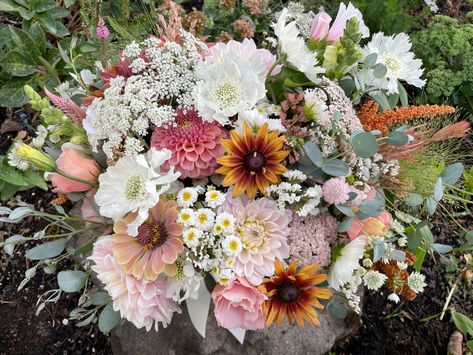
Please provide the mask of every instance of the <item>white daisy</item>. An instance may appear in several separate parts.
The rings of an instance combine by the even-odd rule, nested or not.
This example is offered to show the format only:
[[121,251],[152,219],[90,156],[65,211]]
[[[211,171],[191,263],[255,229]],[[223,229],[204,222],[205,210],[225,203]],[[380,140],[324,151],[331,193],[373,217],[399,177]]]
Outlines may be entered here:
[[329,286],[336,290],[339,290],[341,286],[350,280],[355,270],[360,267],[359,261],[363,256],[366,243],[365,237],[361,236],[351,241],[342,248],[338,257],[332,267],[329,274],[328,280]]
[[281,12],[277,20],[278,22],[271,24],[278,39],[281,52],[285,54],[287,62],[294,66],[298,70],[305,74],[310,81],[315,82],[319,82],[318,74],[324,73],[325,69],[321,67],[317,66],[317,62],[315,54],[308,49],[302,37],[301,37],[295,21],[287,23],[287,19],[291,17],[287,8],[284,8]]
[[278,131],[282,133],[286,132],[286,128],[283,126],[280,118],[269,118],[264,115],[256,109],[248,110],[239,113],[238,118],[237,124],[237,129],[240,133],[243,132],[243,126],[245,121],[249,123],[250,125],[255,131],[265,123],[268,123],[268,131]]
[[236,219],[232,214],[225,212],[221,213],[219,213],[216,218],[216,224],[221,225],[223,228],[225,233],[232,233],[234,230]]
[[181,207],[191,207],[197,200],[199,195],[196,189],[191,187],[186,187],[188,188],[185,188],[180,191],[179,192],[177,196],[177,204]]
[[118,160],[114,166],[110,166],[107,171],[99,176],[99,187],[94,199],[99,206],[101,215],[115,220],[121,218],[130,212],[136,212],[137,215],[134,221],[128,225],[128,231],[129,235],[136,236],[138,232],[138,228],[148,217],[148,210],[157,204],[161,195],[169,189],[171,183],[177,179],[180,174],[173,171],[173,167],[168,171],[164,172],[160,171],[160,166],[171,157],[171,152],[167,149],[159,151],[153,148],[146,154],[142,154],[132,157],[124,157]]
[[195,228],[189,228],[183,232],[183,240],[186,245],[191,248],[196,246],[199,244],[199,240],[202,236],[203,235],[203,231],[199,229]]
[[419,293],[423,292],[424,288],[428,285],[425,282],[425,275],[415,271],[410,274],[408,278],[408,285],[414,292]]
[[193,209],[189,208],[184,208],[179,212],[177,221],[182,225],[185,227],[188,227],[194,224],[195,218],[195,214]]
[[373,69],[364,70],[361,74],[361,77],[367,85],[386,90],[388,94],[394,94],[398,93],[398,81],[404,81],[411,85],[421,88],[425,85],[426,81],[419,78],[423,75],[422,62],[420,59],[415,59],[414,53],[410,51],[412,45],[408,35],[404,33],[400,33],[394,36],[386,36],[382,33],[376,33],[368,44],[363,49],[365,59],[369,54],[377,53],[377,62],[386,66],[387,70],[385,77],[379,79],[374,76]]
[[209,208],[215,208],[221,206],[225,201],[225,194],[224,194],[218,190],[215,189],[211,189],[206,192],[205,196],[205,200]]
[[386,275],[379,272],[378,271],[370,270],[364,275],[363,280],[364,283],[366,287],[370,290],[377,290],[382,286],[383,286],[386,280],[387,280],[387,276]]
[[225,252],[230,255],[237,255],[241,252],[242,248],[242,244],[240,239],[234,235],[228,235],[222,242],[222,246]]
[[219,270],[219,272],[217,276],[217,282],[223,285],[227,285],[228,284],[235,278],[235,274],[233,270],[231,269],[221,269],[223,270]]
[[202,208],[198,210],[197,210],[195,214],[195,223],[196,227],[205,231],[209,231],[212,230],[214,224],[215,214],[211,209],[206,208]]

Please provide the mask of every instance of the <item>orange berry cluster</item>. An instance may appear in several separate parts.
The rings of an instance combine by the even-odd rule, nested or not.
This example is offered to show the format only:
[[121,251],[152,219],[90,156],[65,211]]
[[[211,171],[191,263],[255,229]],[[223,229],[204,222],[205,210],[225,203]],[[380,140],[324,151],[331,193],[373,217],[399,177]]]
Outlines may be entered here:
[[455,112],[455,108],[447,105],[426,105],[403,107],[399,107],[392,110],[386,110],[382,113],[379,112],[379,105],[373,101],[369,101],[362,106],[358,112],[358,116],[365,130],[365,131],[378,130],[384,134],[388,134],[389,128],[397,124],[420,118],[427,118],[441,115],[450,114]]

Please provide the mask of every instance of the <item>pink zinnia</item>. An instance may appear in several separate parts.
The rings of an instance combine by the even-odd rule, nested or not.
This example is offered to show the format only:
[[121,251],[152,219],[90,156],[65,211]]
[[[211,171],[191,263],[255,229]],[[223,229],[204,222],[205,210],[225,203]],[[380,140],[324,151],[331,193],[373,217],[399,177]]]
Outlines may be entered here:
[[144,279],[152,281],[156,280],[161,272],[165,271],[166,273],[171,274],[175,271],[175,267],[174,263],[180,253],[183,249],[182,234],[182,228],[177,222],[177,205],[172,201],[166,201],[160,200],[156,206],[149,210],[150,218],[138,228],[138,236],[134,237],[128,235],[127,230],[128,224],[136,219],[136,213],[130,213],[125,217],[117,221],[114,226],[113,245],[113,253],[118,263],[122,266],[123,270],[139,279]]
[[249,201],[244,197],[232,198],[231,188],[226,197],[226,202],[219,208],[219,213],[226,212],[232,214],[236,219],[236,236],[240,238],[242,243],[242,249],[237,258],[233,267],[237,276],[243,276],[254,285],[259,285],[265,276],[272,276],[274,273],[274,262],[276,258],[281,259],[286,259],[289,255],[289,248],[287,242],[287,237],[290,231],[288,225],[291,220],[291,213],[288,209],[283,213],[279,209],[274,201],[267,198],[263,198]]
[[177,115],[175,119],[176,127],[157,127],[153,133],[151,140],[151,146],[160,149],[169,149],[172,153],[171,157],[163,166],[164,170],[170,165],[174,166],[176,170],[181,173],[181,178],[201,178],[209,176],[214,172],[217,166],[217,158],[223,155],[223,149],[220,144],[220,139],[226,137],[226,133],[216,122],[204,122],[195,110],[185,112],[181,110],[177,110]]
[[105,290],[108,292],[113,302],[113,309],[120,313],[121,317],[126,319],[132,323],[138,328],[144,328],[148,331],[154,326],[157,332],[160,321],[164,328],[170,323],[174,312],[180,312],[178,304],[165,297],[166,287],[166,282],[161,280],[151,281],[139,280],[123,271],[113,255],[112,248],[113,241],[111,236],[101,236],[94,244],[92,255],[88,258],[94,262],[92,270],[97,273],[97,277],[104,285]]
[[338,178],[332,178],[326,181],[322,188],[322,191],[324,200],[330,204],[343,204],[347,202],[350,198],[349,193],[352,192],[351,186],[347,184],[344,179],[336,177]]

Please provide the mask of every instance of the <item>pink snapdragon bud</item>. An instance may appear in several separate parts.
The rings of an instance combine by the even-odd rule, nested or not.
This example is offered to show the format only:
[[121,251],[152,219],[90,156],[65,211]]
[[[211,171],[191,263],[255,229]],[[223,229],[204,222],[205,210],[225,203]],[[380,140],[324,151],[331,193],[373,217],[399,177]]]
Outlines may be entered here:
[[327,35],[329,31],[330,25],[330,23],[332,19],[326,12],[319,12],[314,18],[311,25],[310,36],[311,39],[316,40],[320,40],[324,39]]
[[99,20],[96,29],[96,35],[98,39],[105,40],[109,37],[110,33],[109,29],[108,28],[105,24],[105,20],[104,22],[103,18],[99,18]]

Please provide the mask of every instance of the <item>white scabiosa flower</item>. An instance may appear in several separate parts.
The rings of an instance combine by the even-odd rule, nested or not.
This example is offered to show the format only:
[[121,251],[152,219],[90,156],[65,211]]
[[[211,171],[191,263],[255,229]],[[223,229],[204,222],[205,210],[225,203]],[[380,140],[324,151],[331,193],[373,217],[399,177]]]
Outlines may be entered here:
[[199,240],[202,236],[203,235],[203,231],[199,229],[195,228],[189,228],[183,232],[183,240],[186,245],[191,248],[196,246],[199,244]]
[[304,93],[305,104],[304,107],[304,115],[308,120],[313,121],[321,125],[326,126],[328,121],[332,118],[325,101],[320,98],[320,95],[317,95],[317,91],[311,90],[305,90]]
[[363,70],[362,77],[365,83],[378,88],[386,90],[388,94],[398,94],[398,81],[404,81],[411,85],[421,88],[425,85],[426,81],[419,78],[423,75],[422,62],[420,59],[415,59],[414,53],[410,51],[412,46],[408,34],[402,33],[392,36],[386,36],[382,33],[376,33],[368,44],[363,49],[365,59],[369,55],[374,53],[377,54],[377,62],[386,66],[387,72],[383,78],[376,78],[373,73],[373,69]]
[[425,282],[425,275],[415,271],[410,274],[408,278],[408,285],[414,292],[419,293],[423,292],[424,288],[428,285]]
[[195,272],[193,265],[187,261],[176,260],[176,272],[174,276],[167,278],[167,285],[166,296],[176,302],[180,303],[188,298],[197,299],[202,277],[199,273]]
[[193,205],[197,200],[199,195],[196,189],[194,188],[188,187],[186,188],[185,188],[180,191],[179,192],[177,196],[177,204],[181,207],[183,207],[187,208],[193,206]]
[[229,235],[222,241],[222,245],[223,249],[227,254],[232,255],[237,255],[241,252],[242,248],[242,243],[240,239],[234,235]]
[[161,195],[169,189],[171,183],[179,177],[179,173],[174,173],[172,166],[169,171],[163,172],[160,170],[160,166],[171,157],[171,152],[167,149],[160,151],[153,148],[146,154],[143,154],[132,157],[124,157],[118,160],[114,166],[110,166],[107,171],[99,176],[99,187],[94,199],[99,206],[101,215],[116,220],[123,217],[130,212],[136,212],[137,215],[134,221],[128,225],[128,234],[134,236],[138,235],[138,228],[148,217],[148,210],[157,204]]
[[194,224],[195,218],[195,214],[193,209],[189,208],[184,208],[179,212],[177,221],[182,225],[185,227],[188,227]]
[[333,265],[329,273],[328,282],[331,287],[336,290],[340,290],[340,287],[351,279],[354,271],[360,267],[359,261],[363,256],[366,243],[366,237],[360,236],[345,245],[340,252],[340,254]]
[[383,286],[386,280],[387,280],[387,276],[377,271],[371,270],[364,275],[363,280],[363,281],[365,285],[369,290],[373,290],[376,291]]
[[388,300],[389,300],[395,303],[399,303],[400,299],[398,295],[395,293],[390,293],[392,294],[388,295]]
[[213,190],[208,190],[205,195],[205,200],[209,208],[215,208],[221,206],[225,201],[225,195],[221,192],[219,190],[211,189]]
[[324,73],[325,69],[317,65],[316,55],[309,50],[299,32],[296,22],[294,21],[287,23],[287,19],[291,17],[287,8],[284,8],[281,12],[277,20],[278,22],[271,24],[278,39],[281,52],[285,54],[287,62],[303,73],[313,82],[319,82],[318,74]]
[[234,53],[228,53],[218,60],[209,58],[205,61],[201,61],[196,71],[201,81],[195,88],[194,94],[197,108],[200,115],[204,121],[216,121],[223,125],[229,124],[229,118],[243,111],[253,108],[258,101],[264,98],[266,92],[264,79],[259,77],[260,66],[253,63],[247,59]]
[[197,210],[195,214],[195,226],[200,229],[204,231],[211,231],[214,225],[215,217],[215,213],[210,209],[206,208],[202,208],[198,210]]

